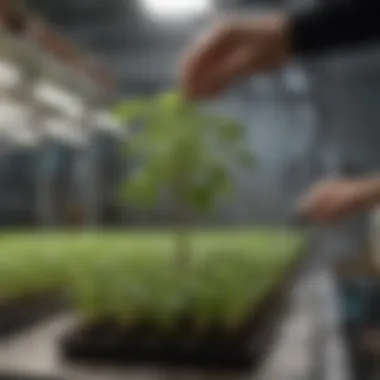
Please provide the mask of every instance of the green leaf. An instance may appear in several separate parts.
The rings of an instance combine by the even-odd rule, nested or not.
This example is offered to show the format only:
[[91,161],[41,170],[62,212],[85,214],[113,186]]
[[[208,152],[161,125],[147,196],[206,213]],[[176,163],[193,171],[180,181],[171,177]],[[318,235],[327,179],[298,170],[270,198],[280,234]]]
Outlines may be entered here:
[[191,191],[191,193],[188,198],[188,202],[193,206],[200,211],[210,211],[213,205],[214,200],[213,191],[212,187],[207,183],[205,183],[205,184],[197,186]]
[[160,183],[160,179],[158,174],[154,175],[147,169],[143,169],[134,174],[124,185],[123,189],[124,191],[124,199],[129,201],[133,201],[143,206],[152,206],[156,201],[158,194]]
[[241,126],[235,122],[231,121],[223,121],[225,122],[221,122],[220,128],[219,135],[222,141],[232,143],[236,142],[242,139],[243,135]]
[[241,150],[243,151],[238,152],[237,157],[238,164],[244,167],[253,167],[256,163],[256,161],[253,154],[252,154],[248,151],[247,151]]
[[144,119],[149,111],[151,106],[147,100],[138,99],[123,102],[116,107],[114,111],[114,115],[118,120],[132,122],[142,119]]
[[214,164],[203,171],[203,175],[197,181],[189,191],[187,201],[190,205],[201,211],[211,211],[211,210],[219,196],[228,193],[232,186],[232,184],[228,176],[228,171],[222,165]]
[[[120,192],[125,195],[124,199],[130,199],[147,206],[152,206],[163,188],[169,191],[178,204],[176,206],[187,208],[194,208],[200,211],[211,211],[220,197],[230,192],[233,186],[226,166],[237,158],[238,164],[247,164],[247,157],[243,158],[242,143],[244,130],[234,121],[224,117],[209,115],[190,102],[186,101],[179,92],[173,91],[159,95],[151,101],[141,101],[129,102],[120,108],[120,113],[132,118],[138,115],[144,117],[144,127],[128,143],[128,158],[140,160],[142,167],[142,172],[139,176],[128,179],[128,183]],[[232,157],[225,160],[225,156]]]
[[163,110],[169,112],[174,112],[181,108],[181,107],[187,103],[185,101],[179,92],[175,91],[170,91],[172,92],[168,92],[164,93],[158,97],[158,101]]

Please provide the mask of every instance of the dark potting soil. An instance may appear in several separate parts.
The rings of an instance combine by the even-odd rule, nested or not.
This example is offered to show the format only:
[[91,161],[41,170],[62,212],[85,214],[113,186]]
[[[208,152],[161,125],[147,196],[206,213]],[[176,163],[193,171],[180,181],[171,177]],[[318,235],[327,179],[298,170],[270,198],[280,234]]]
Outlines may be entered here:
[[21,331],[63,310],[66,305],[62,296],[59,292],[52,292],[50,293],[43,293],[31,296],[24,297],[10,301],[1,305],[0,308],[0,338],[6,338],[13,334]]
[[46,376],[32,375],[23,373],[13,372],[0,372],[0,380],[67,380],[65,379],[60,377]]
[[186,316],[178,323],[177,328],[170,331],[160,330],[147,323],[142,323],[131,328],[123,328],[113,323],[105,322],[92,325],[86,325],[78,326],[64,335],[61,344],[62,355],[64,360],[78,364],[119,366],[134,365],[193,368],[205,370],[242,371],[254,370],[260,365],[277,335],[281,320],[287,304],[286,300],[292,284],[306,260],[299,260],[276,285],[260,305],[256,305],[250,316],[244,325],[236,331],[228,331],[224,328],[214,326],[206,331],[201,332],[194,327],[191,315]]
[[71,361],[115,365],[137,364],[144,365],[173,366],[184,366],[205,368],[224,367],[240,369],[251,366],[251,355],[249,349],[242,345],[238,345],[232,340],[224,339],[220,336],[214,336],[207,334],[198,337],[194,334],[189,340],[189,335],[180,331],[170,334],[162,335],[158,332],[150,335],[133,331],[118,330],[112,326],[99,326],[99,330],[95,329],[88,336],[82,335],[83,340],[75,338],[64,344],[65,357]]
[[70,361],[109,365],[123,365],[130,364],[190,367],[205,369],[221,368],[235,370],[247,370],[254,366],[265,349],[276,329],[274,317],[265,327],[258,322],[255,326],[253,319],[242,328],[234,332],[230,332],[216,326],[200,332],[194,328],[190,318],[185,318],[174,330],[164,331],[147,324],[136,325],[131,328],[124,328],[112,323],[101,323],[91,326],[82,326],[64,337],[62,344],[64,357]]

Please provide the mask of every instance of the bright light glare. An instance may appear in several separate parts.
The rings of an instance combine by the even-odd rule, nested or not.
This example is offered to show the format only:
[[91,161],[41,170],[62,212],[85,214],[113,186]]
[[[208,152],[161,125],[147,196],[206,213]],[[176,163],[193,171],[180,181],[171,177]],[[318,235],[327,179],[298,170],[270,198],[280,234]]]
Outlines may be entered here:
[[186,17],[191,17],[199,15],[207,12],[212,8],[212,4],[211,0],[140,0],[141,4],[146,12],[152,16],[156,18],[165,18],[176,19]]
[[22,104],[11,100],[4,100],[0,106],[0,134],[2,138],[8,141],[13,146],[20,146],[31,147],[37,145],[37,137],[30,128],[30,110]]
[[75,125],[66,120],[61,119],[59,118],[53,117],[45,120],[44,123],[44,130],[45,134],[55,140],[65,144],[65,143],[72,146],[83,146],[86,142],[86,137],[82,134],[78,125]]
[[0,105],[0,126],[11,129],[15,128],[15,126],[20,125],[29,125],[29,117],[30,115],[28,109],[21,104],[17,102],[10,99],[3,99]]
[[100,111],[95,114],[95,126],[100,130],[107,131],[112,134],[120,136],[124,135],[123,134],[123,126],[109,113],[105,111]]
[[20,82],[22,78],[21,71],[10,63],[5,61],[0,61],[0,83],[1,87],[6,88],[12,88],[18,85]]
[[84,106],[80,99],[76,96],[67,92],[63,89],[49,82],[46,81],[42,81],[36,85],[34,89],[34,95],[37,100],[52,107],[60,110],[68,115],[75,118],[79,118],[83,115],[84,111]]

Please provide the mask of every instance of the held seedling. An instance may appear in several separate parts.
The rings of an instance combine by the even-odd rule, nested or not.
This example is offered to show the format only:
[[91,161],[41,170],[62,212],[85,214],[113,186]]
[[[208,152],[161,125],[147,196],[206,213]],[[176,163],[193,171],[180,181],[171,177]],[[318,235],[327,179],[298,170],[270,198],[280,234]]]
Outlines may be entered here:
[[121,105],[116,112],[122,120],[142,125],[139,131],[128,141],[127,152],[130,156],[140,161],[141,165],[125,184],[122,193],[126,200],[136,202],[147,207],[152,206],[162,194],[169,195],[173,207],[172,212],[176,235],[176,257],[180,264],[186,267],[191,261],[190,237],[187,228],[193,211],[200,212],[212,211],[219,199],[232,190],[233,184],[230,173],[231,167],[251,164],[253,159],[244,144],[245,140],[242,127],[228,119],[211,115],[197,106],[186,101],[178,94],[174,92],[162,95],[152,99],[131,101]]

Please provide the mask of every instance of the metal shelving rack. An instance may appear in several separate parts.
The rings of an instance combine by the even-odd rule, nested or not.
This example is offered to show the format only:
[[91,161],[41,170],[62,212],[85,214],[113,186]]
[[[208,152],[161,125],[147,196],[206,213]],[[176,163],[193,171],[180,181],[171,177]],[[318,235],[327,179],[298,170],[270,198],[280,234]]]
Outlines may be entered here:
[[[243,380],[273,380],[349,380],[349,375],[344,358],[343,342],[339,332],[339,314],[335,307],[336,299],[333,277],[324,270],[305,274],[293,290],[289,313],[286,315],[278,341],[261,374],[255,374]],[[32,95],[34,86],[41,77],[48,77],[59,85],[65,87],[79,95],[84,101],[85,106],[83,112],[77,121],[79,127],[90,139],[94,130],[93,112],[103,108],[110,93],[112,94],[113,86],[103,75],[94,74],[93,66],[86,70],[88,61],[80,56],[73,62],[73,53],[64,53],[67,49],[62,48],[63,60],[57,59],[57,52],[48,52],[54,38],[46,38],[49,34],[39,20],[30,18],[24,34],[12,35],[9,24],[3,16],[9,14],[13,2],[4,0],[0,4],[0,57],[8,58],[20,65],[27,74],[23,84],[24,92],[30,105],[37,110],[32,126],[40,144],[44,143],[44,131],[38,128],[44,115]],[[72,315],[62,315],[18,336],[13,340],[0,342],[0,373],[19,373],[31,376],[61,378],[71,380],[142,379],[158,379],[189,380],[198,379],[211,380],[210,376],[185,373],[168,373],[162,369],[147,373],[143,371],[117,373],[108,371],[79,368],[68,368],[61,363],[57,354],[57,340],[60,334],[76,320]],[[45,220],[44,208],[50,181],[49,176],[42,175],[36,186],[41,190],[38,204],[41,209],[41,221]],[[97,225],[96,201],[97,194],[92,192],[87,205],[87,225]],[[86,165],[95,165],[92,156],[86,157]],[[220,375],[211,378],[223,380],[224,376]]]
[[[0,59],[18,67],[22,75],[22,80],[17,84],[18,102],[32,111],[26,127],[34,137],[36,147],[38,151],[43,151],[48,145],[57,140],[57,133],[49,136],[49,127],[45,124],[54,124],[56,132],[60,128],[60,138],[65,140],[65,144],[80,152],[78,159],[83,160],[90,169],[88,181],[95,182],[90,174],[95,173],[93,160],[89,149],[96,128],[92,114],[99,108],[106,107],[109,100],[115,96],[115,80],[91,58],[77,49],[38,17],[20,6],[15,1],[3,0],[0,5]],[[36,213],[37,223],[45,227],[56,224],[55,218],[51,203],[52,193],[52,173],[42,164],[51,158],[41,153],[42,163],[39,167],[36,180]],[[88,195],[91,202],[84,203],[85,225],[97,225],[96,193]],[[1,92],[4,99],[16,90],[7,88]],[[95,186],[87,186],[95,192]],[[38,95],[36,90],[38,86],[40,90]],[[68,100],[75,104],[67,104]]]

